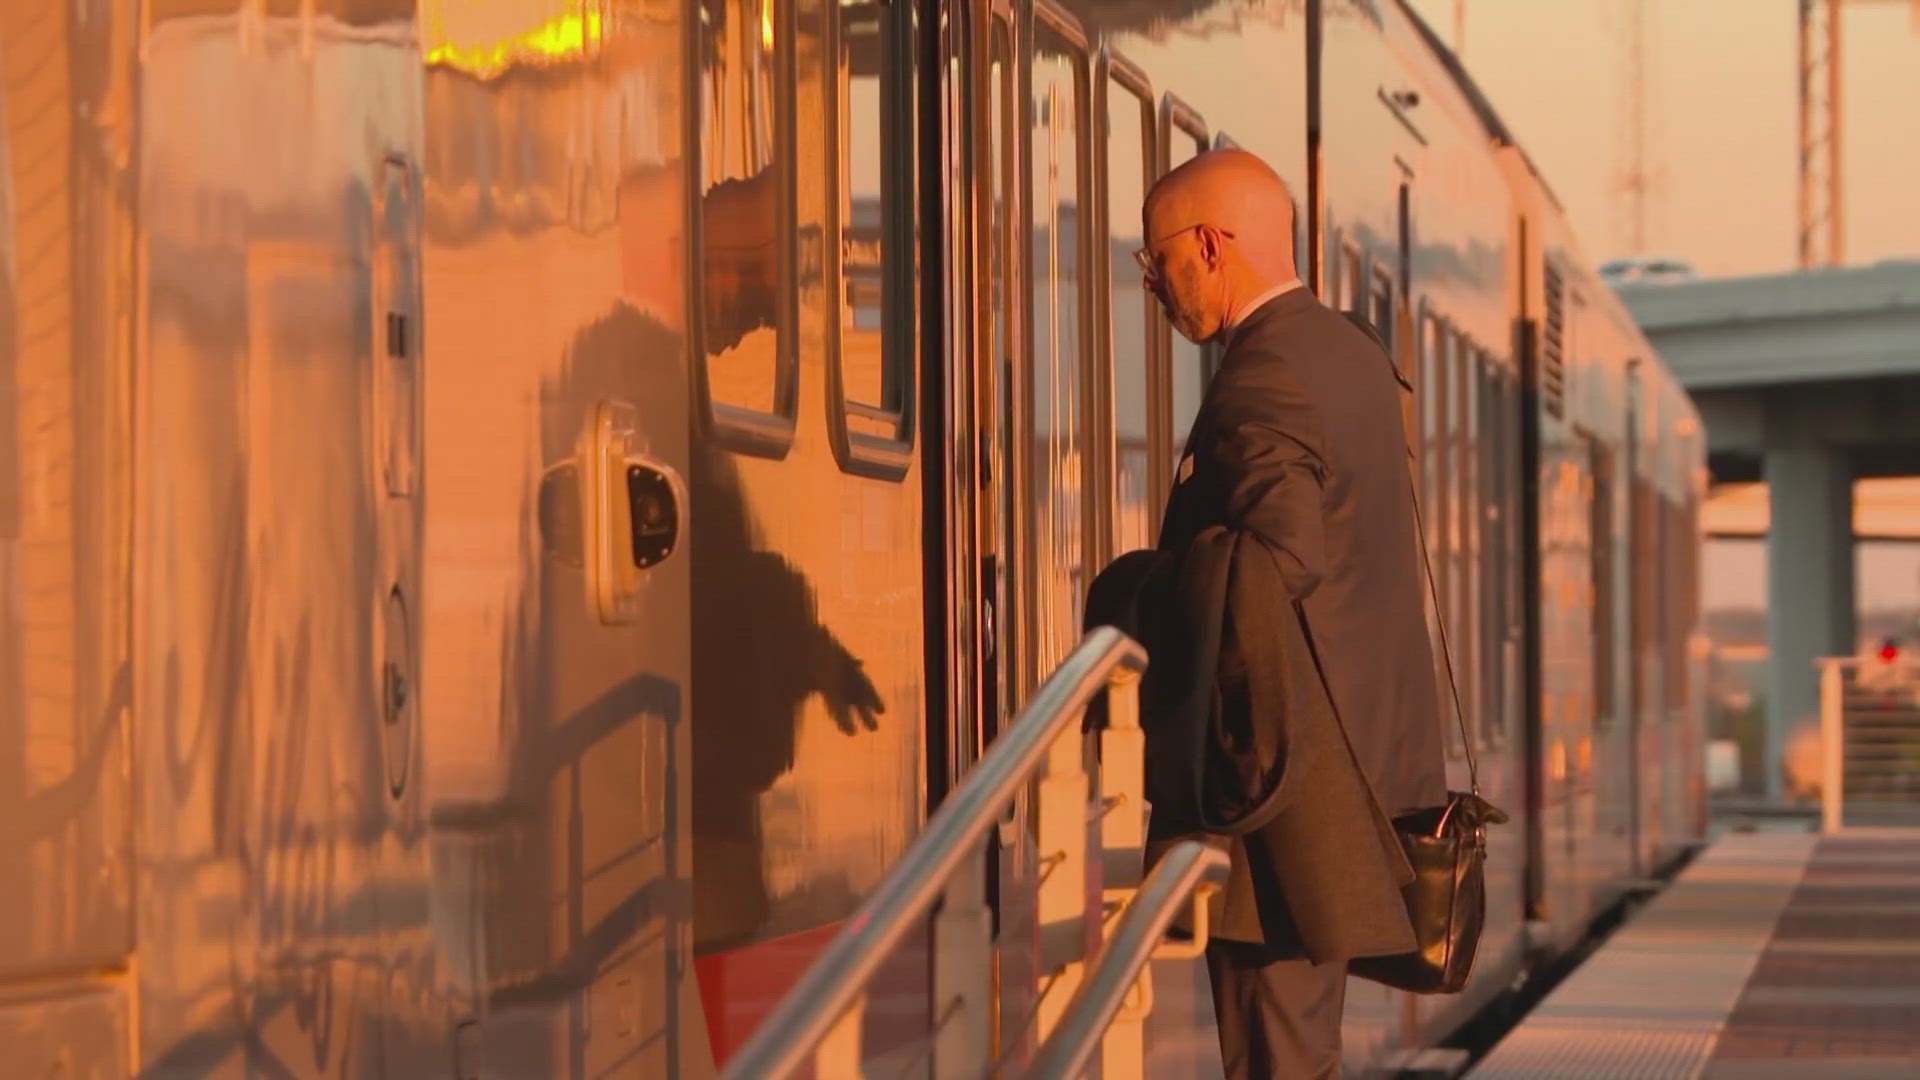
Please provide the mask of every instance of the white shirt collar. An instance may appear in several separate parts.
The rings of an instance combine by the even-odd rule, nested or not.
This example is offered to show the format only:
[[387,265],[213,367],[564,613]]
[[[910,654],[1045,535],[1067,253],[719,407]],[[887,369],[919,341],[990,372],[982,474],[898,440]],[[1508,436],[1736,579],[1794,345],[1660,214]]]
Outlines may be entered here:
[[1296,277],[1273,286],[1248,300],[1231,313],[1225,322],[1224,329],[1231,329],[1237,326],[1247,317],[1268,301],[1283,294],[1303,287],[1303,282]]

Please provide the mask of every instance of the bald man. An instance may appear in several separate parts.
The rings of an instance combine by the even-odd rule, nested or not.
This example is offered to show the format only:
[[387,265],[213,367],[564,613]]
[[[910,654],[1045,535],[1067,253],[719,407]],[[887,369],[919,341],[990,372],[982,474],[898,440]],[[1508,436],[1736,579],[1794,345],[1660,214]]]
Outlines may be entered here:
[[[1146,281],[1177,331],[1195,343],[1216,342],[1224,349],[1179,460],[1159,539],[1160,552],[1179,557],[1204,530],[1219,526],[1259,540],[1278,563],[1276,604],[1296,602],[1329,695],[1375,798],[1389,817],[1446,803],[1433,651],[1427,634],[1397,372],[1377,340],[1306,290],[1294,265],[1292,203],[1283,181],[1252,153],[1224,149],[1200,155],[1160,179],[1143,206],[1147,246],[1137,253]],[[1276,866],[1294,865],[1276,839],[1255,832],[1228,845],[1235,868],[1207,955],[1224,1061],[1230,1078],[1338,1077],[1347,956],[1309,957],[1275,880]],[[1401,925],[1357,928],[1347,940],[1411,940],[1398,898],[1367,895],[1333,902],[1351,918],[1402,920]],[[1293,797],[1313,800],[1314,776],[1304,776]],[[1349,844],[1344,833],[1315,843]]]

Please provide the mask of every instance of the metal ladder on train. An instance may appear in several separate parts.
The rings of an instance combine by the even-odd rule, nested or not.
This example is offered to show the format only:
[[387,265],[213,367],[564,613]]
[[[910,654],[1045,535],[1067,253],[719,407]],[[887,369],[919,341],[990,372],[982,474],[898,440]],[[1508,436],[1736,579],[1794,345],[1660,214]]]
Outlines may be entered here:
[[[727,1065],[723,1080],[779,1080],[810,1063],[816,1076],[829,1080],[863,1076],[861,1034],[866,985],[889,954],[925,916],[932,915],[933,1032],[929,1033],[931,1076],[962,1078],[1002,1075],[991,1055],[990,1032],[996,1000],[986,870],[989,835],[1020,793],[1031,785],[1044,872],[1036,899],[1043,926],[1071,929],[1074,934],[1042,935],[1043,960],[1054,976],[1038,1002],[1038,1047],[1022,1076],[1052,1078],[1078,1077],[1098,1056],[1103,1077],[1117,1080],[1144,1075],[1144,1022],[1152,1004],[1149,958],[1198,955],[1207,940],[1205,896],[1227,878],[1227,856],[1197,841],[1180,841],[1141,879],[1147,819],[1143,774],[1144,736],[1138,721],[1138,683],[1147,659],[1140,645],[1113,628],[1099,628],[1087,635],[931,817],[923,831],[817,960]],[[1104,691],[1108,721],[1097,734],[1098,764],[1093,777],[1084,767],[1084,710]],[[1166,928],[1186,903],[1193,903],[1193,939],[1175,946],[1163,942]],[[1074,938],[1087,920],[1097,921],[1097,952],[1047,947],[1047,940]],[[1103,887],[1097,911],[1085,904],[1088,859],[1096,859]]]

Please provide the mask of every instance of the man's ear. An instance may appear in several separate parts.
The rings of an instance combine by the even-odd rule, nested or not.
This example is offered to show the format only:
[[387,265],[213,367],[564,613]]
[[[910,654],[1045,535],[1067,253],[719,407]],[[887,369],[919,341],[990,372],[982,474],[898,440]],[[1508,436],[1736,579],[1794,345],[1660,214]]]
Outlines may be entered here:
[[1201,254],[1209,268],[1216,269],[1221,265],[1223,254],[1222,238],[1216,229],[1209,225],[1202,225],[1197,231]]

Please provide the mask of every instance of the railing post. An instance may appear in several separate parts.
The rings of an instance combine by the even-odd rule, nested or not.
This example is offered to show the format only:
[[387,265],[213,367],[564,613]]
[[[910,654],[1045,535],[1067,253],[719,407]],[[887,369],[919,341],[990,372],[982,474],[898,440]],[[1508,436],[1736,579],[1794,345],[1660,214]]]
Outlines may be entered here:
[[993,950],[991,909],[987,903],[985,865],[988,845],[980,844],[972,857],[953,873],[933,922],[934,946],[933,974],[934,1076],[944,1078],[978,1078],[988,1074],[993,1000],[992,960]]
[[866,995],[859,994],[837,1019],[814,1051],[815,1076],[820,1080],[861,1080],[862,1042],[861,1036]]
[[[1144,733],[1139,723],[1139,674],[1122,669],[1115,672],[1107,691],[1107,725],[1101,734],[1100,762],[1102,903],[1104,916],[1102,936],[1105,940],[1136,895],[1144,873],[1144,851],[1149,814],[1144,793]],[[1101,1075],[1109,1080],[1130,1080],[1144,1076],[1144,1023],[1152,1004],[1151,967],[1142,969],[1127,1003],[1102,1037]]]
[[[1143,999],[1141,978],[1180,906],[1225,883],[1229,866],[1227,854],[1198,841],[1183,839],[1170,847],[1146,878],[1122,919],[1117,923],[1089,971],[1082,992],[1077,995],[1051,1037],[1041,1047],[1026,1075],[1036,1080],[1071,1080],[1080,1076],[1098,1052],[1104,1061],[1103,1035],[1126,1014],[1137,1020],[1148,1003]],[[1144,1072],[1137,1061],[1130,1075]]]
[[1843,826],[1844,743],[1843,712],[1844,688],[1842,662],[1839,658],[1824,658],[1819,661],[1821,669],[1820,705],[1823,763],[1822,786],[1823,832],[1831,834],[1840,831]]
[[1041,978],[1050,979],[1039,1002],[1034,1034],[1043,1041],[1079,984],[1090,949],[1094,946],[1088,921],[1089,778],[1085,769],[1085,739],[1079,722],[1066,725],[1051,745],[1037,789],[1037,847],[1041,864],[1036,900]]

